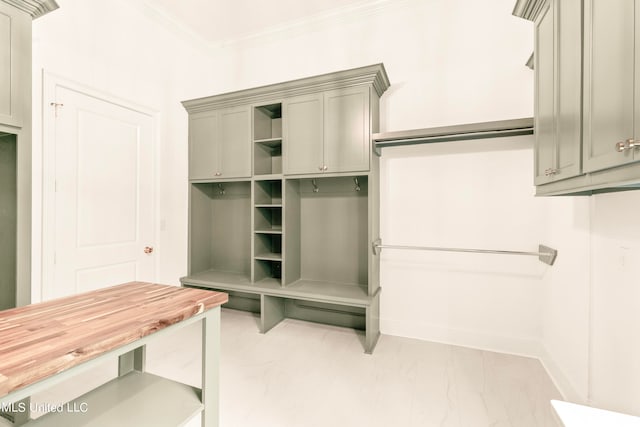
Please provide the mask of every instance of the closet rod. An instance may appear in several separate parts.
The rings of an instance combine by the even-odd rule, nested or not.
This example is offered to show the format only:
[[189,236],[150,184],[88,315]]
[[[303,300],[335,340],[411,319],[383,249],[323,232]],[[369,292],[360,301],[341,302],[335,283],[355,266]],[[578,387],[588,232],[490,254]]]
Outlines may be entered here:
[[491,254],[514,255],[538,256],[539,260],[544,263],[549,265],[553,265],[557,256],[557,250],[543,245],[539,245],[538,252],[518,251],[499,250],[479,249],[452,248],[442,247],[403,246],[401,245],[383,245],[379,239],[372,243],[372,247],[374,255],[378,255],[380,249],[400,249],[434,251],[451,252],[482,253]]
[[382,148],[386,147],[432,143],[481,139],[514,136],[528,135],[533,134],[533,118],[516,119],[477,123],[415,130],[378,133],[372,135],[374,152],[380,157]]

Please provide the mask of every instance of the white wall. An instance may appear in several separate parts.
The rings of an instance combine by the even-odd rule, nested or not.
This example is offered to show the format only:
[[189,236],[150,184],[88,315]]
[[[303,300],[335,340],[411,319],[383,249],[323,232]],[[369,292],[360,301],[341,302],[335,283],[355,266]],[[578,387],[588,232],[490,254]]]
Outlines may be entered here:
[[592,304],[591,319],[590,387],[589,396],[594,405],[630,413],[640,417],[640,222],[633,220],[634,213],[640,212],[640,191],[598,195],[594,198],[592,210],[592,237],[591,300]]
[[[532,136],[425,145],[411,148],[383,149],[382,194],[382,240],[386,244],[528,251],[538,251],[538,243],[549,244],[542,238],[546,227],[545,200],[533,198]],[[381,328],[384,333],[399,335],[528,355],[537,355],[539,351],[543,275],[551,268],[534,257],[488,254],[473,254],[384,250],[382,258]]]
[[112,97],[119,98],[158,113],[159,123],[159,212],[157,241],[157,281],[178,284],[178,278],[186,273],[187,183],[187,115],[179,102],[212,91],[215,70],[213,61],[196,47],[149,18],[125,0],[100,1],[96,0],[58,0],[61,8],[33,22],[34,140],[34,188],[33,301],[39,300],[41,288],[41,258],[42,172],[42,107],[47,108],[50,100],[43,99],[42,76],[44,70],[88,87]]

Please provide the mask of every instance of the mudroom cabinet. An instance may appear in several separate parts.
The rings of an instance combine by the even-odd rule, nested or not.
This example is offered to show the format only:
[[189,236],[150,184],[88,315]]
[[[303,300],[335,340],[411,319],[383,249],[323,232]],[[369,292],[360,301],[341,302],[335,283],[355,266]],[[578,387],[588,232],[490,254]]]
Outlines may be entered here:
[[[383,65],[377,64],[283,83],[187,101],[183,103],[189,114],[190,151],[189,273],[180,280],[184,286],[221,290],[230,293],[228,307],[260,313],[260,332],[265,333],[287,317],[351,327],[365,331],[364,351],[372,352],[379,335],[379,256],[372,251],[372,242],[379,238],[379,162],[372,149],[371,134],[378,131],[379,99],[390,84]],[[225,133],[234,136],[223,141],[236,156],[226,160],[215,148],[216,135],[221,135],[218,115],[223,111],[246,111],[247,119],[238,120]],[[250,167],[248,176],[209,173],[245,160]],[[239,148],[246,140],[250,140],[250,149]]]
[[633,189],[640,185],[640,90],[640,44],[636,41],[640,23],[640,0],[622,0],[614,2],[603,0],[518,0],[513,14],[534,21],[535,47],[534,59],[535,85],[535,181],[537,195],[588,195],[593,193]]

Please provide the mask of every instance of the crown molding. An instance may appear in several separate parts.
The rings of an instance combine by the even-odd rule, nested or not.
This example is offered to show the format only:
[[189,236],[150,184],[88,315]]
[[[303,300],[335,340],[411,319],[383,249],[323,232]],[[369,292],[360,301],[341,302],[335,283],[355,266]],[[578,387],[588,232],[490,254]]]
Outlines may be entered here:
[[517,0],[512,13],[515,16],[531,21],[535,21],[541,12],[548,0]]
[[141,11],[148,17],[155,20],[178,36],[197,46],[203,51],[209,54],[219,53],[220,49],[234,48],[240,45],[253,43],[257,41],[262,42],[272,39],[293,37],[301,32],[305,32],[312,28],[331,26],[344,22],[353,22],[364,16],[387,13],[389,8],[406,7],[412,3],[421,0],[384,0],[364,1],[323,12],[300,19],[269,27],[264,30],[245,34],[221,40],[209,41],[192,30],[186,25],[161,9],[148,0],[127,0],[126,2]]
[[0,0],[1,1],[17,8],[31,15],[32,19],[35,19],[44,15],[59,8],[59,6],[55,0]]
[[212,96],[185,101],[181,103],[189,113],[198,112],[244,104],[254,104],[275,99],[301,95],[329,90],[362,85],[369,85],[375,90],[377,95],[381,96],[390,85],[384,66],[382,63],[373,65],[311,77],[303,78],[286,82]]

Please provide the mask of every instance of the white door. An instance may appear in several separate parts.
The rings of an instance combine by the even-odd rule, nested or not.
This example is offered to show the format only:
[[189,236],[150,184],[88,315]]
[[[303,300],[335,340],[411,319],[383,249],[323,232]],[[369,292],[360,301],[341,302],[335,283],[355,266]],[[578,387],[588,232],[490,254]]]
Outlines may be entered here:
[[135,280],[153,281],[155,268],[153,251],[155,226],[154,207],[154,117],[81,92],[57,85],[55,89],[55,157],[55,178],[53,211],[54,221],[52,283],[44,283],[42,296],[46,299],[77,293]]

